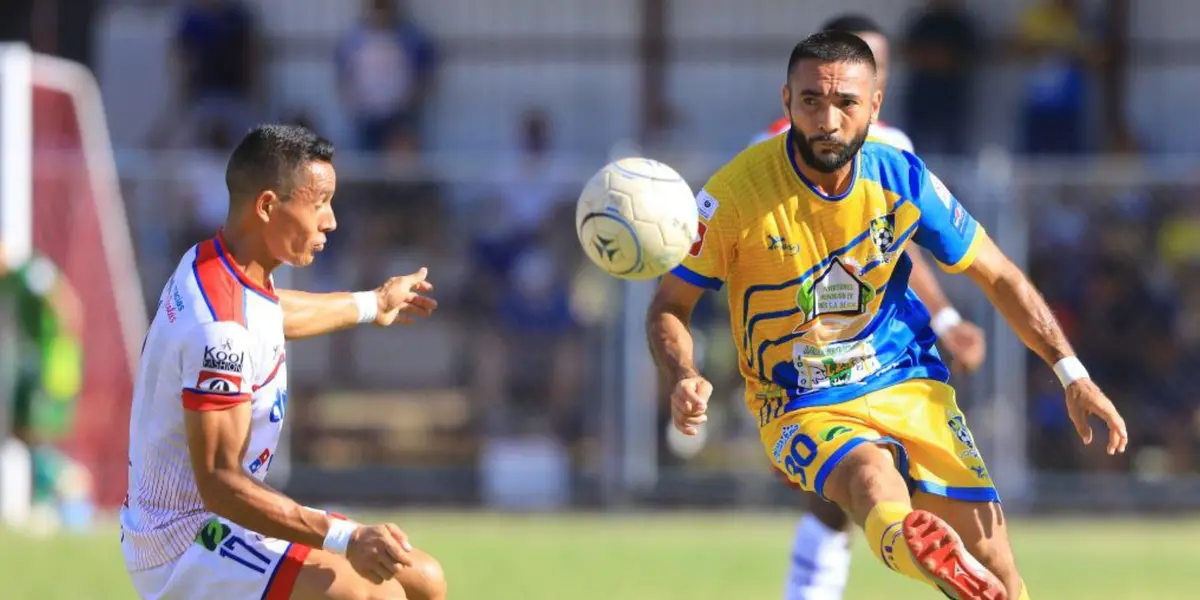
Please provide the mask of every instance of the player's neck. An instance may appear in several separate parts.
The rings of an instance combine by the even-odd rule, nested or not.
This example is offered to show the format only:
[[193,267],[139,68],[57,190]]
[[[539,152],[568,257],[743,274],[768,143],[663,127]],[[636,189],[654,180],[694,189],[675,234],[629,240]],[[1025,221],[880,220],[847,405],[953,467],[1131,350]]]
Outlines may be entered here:
[[[852,184],[854,179],[854,172],[857,167],[857,160],[853,160],[834,172],[822,172],[808,165],[801,157],[797,155],[795,162],[797,168],[805,179],[819,192],[825,196],[834,197],[844,194]],[[796,153],[794,147],[792,151]]]
[[270,290],[270,274],[281,264],[274,259],[260,238],[250,235],[233,224],[227,223],[219,233],[221,243],[225,246],[228,260],[237,268],[241,270],[250,281]]

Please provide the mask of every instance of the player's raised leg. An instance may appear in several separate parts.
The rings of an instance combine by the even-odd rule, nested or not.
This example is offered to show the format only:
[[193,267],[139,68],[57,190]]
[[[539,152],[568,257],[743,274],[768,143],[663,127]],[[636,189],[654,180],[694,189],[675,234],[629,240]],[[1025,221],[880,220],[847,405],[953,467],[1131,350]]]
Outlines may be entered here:
[[440,564],[429,555],[419,550],[414,550],[410,553],[412,564],[400,570],[393,579],[373,582],[358,574],[343,556],[319,550],[313,550],[308,555],[295,581],[290,600],[445,600],[447,592],[447,584]]
[[807,512],[800,520],[796,528],[784,596],[784,600],[841,600],[848,581],[851,558],[849,546],[853,523],[843,510],[835,504],[824,500],[815,494],[805,493],[803,497]]
[[853,446],[848,443],[842,448],[851,448],[832,468],[823,484],[823,494],[850,512],[855,521],[862,525],[873,553],[888,567],[916,580],[931,583],[956,600],[1005,600],[1008,596],[1002,583],[969,554],[961,539],[951,526],[934,514],[923,510],[914,511],[909,497],[908,484],[895,465],[897,458],[890,449],[871,443],[863,443]]

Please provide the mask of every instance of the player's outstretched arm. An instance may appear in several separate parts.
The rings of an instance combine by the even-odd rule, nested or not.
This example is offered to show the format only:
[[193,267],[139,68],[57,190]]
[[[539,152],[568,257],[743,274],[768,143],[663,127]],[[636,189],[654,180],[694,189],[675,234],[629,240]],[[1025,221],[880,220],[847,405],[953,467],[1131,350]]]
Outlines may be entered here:
[[918,248],[909,248],[906,252],[913,264],[910,279],[910,286],[929,310],[931,317],[931,326],[938,338],[942,340],[954,360],[954,366],[969,372],[975,371],[985,358],[986,346],[982,330],[974,324],[964,320],[947,298],[930,265]]
[[363,323],[370,323],[384,327],[399,323],[409,324],[417,317],[429,317],[437,307],[437,301],[425,295],[434,288],[427,278],[427,269],[422,268],[415,273],[390,278],[376,289],[362,292],[311,293],[292,290],[278,290],[284,317],[285,338],[292,340],[318,336],[350,328]]
[[694,363],[693,352],[693,338],[688,328],[692,312],[704,290],[687,282],[672,274],[667,274],[661,281],[648,311],[647,330],[651,352],[658,367],[672,385],[670,401],[674,426],[687,435],[696,435],[698,426],[706,421],[706,406],[712,391],[712,385],[700,375]]
[[976,257],[964,271],[975,281],[1005,318],[1025,345],[1040,356],[1056,373],[1065,387],[1069,414],[1085,444],[1091,444],[1092,431],[1087,419],[1094,415],[1105,421],[1110,432],[1107,448],[1108,453],[1124,452],[1128,438],[1125,422],[1111,402],[1091,379],[1074,352],[1046,302],[1021,270],[1011,262],[986,234],[978,232]]

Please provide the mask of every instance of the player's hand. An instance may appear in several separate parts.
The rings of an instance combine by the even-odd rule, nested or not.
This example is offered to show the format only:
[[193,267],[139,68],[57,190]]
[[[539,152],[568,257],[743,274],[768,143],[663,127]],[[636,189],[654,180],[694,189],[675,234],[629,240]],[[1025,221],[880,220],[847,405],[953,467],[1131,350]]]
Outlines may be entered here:
[[1126,423],[1109,399],[1089,377],[1072,382],[1066,389],[1066,401],[1069,416],[1076,428],[1078,434],[1086,446],[1092,442],[1093,431],[1088,418],[1094,415],[1104,421],[1109,429],[1109,438],[1106,451],[1109,455],[1125,452],[1128,439]]
[[352,535],[346,549],[346,557],[355,571],[375,584],[379,584],[394,577],[402,567],[412,566],[411,546],[406,534],[395,525],[390,523],[381,525],[359,526]]
[[670,393],[670,403],[673,422],[676,428],[681,432],[687,435],[696,435],[699,426],[707,421],[707,405],[713,390],[711,383],[699,375],[678,380]]
[[956,372],[962,372],[971,373],[978,369],[986,355],[986,345],[983,330],[971,322],[963,321],[947,329],[941,339],[953,360],[953,367]]
[[423,267],[414,273],[390,278],[375,291],[378,301],[378,311],[374,324],[383,327],[390,326],[395,323],[407,324],[413,322],[415,317],[429,317],[438,306],[437,301],[425,295],[433,289],[433,285],[426,279],[429,270]]

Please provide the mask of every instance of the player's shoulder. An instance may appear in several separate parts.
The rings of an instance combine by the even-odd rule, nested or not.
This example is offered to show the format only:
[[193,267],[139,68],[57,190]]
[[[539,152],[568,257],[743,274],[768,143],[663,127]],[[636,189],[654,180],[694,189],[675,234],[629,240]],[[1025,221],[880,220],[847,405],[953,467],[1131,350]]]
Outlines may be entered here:
[[886,190],[907,198],[916,198],[919,194],[922,180],[927,169],[925,163],[914,153],[878,139],[869,139],[864,143],[861,153],[863,164],[862,174],[868,179],[876,181]]
[[744,196],[752,190],[759,190],[773,179],[766,174],[777,171],[787,163],[786,135],[777,135],[754,144],[744,149],[713,174],[707,187],[714,188],[709,191],[715,195],[723,193],[735,196]]

